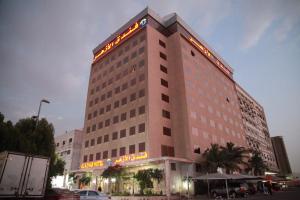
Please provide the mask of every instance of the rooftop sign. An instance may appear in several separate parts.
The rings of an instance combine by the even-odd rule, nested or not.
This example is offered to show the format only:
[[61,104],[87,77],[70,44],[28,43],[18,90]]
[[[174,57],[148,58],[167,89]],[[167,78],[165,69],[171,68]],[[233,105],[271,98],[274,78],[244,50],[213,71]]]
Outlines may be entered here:
[[93,62],[95,62],[99,57],[103,55],[115,46],[117,46],[121,43],[120,42],[124,40],[130,36],[138,30],[140,29],[138,28],[142,28],[147,24],[147,20],[148,19],[144,18],[137,22],[136,22],[125,31],[121,34],[119,35],[110,42],[103,47],[102,49],[97,52],[94,56]]
[[207,48],[201,44],[191,37],[188,40],[201,52],[205,55],[213,62],[217,65],[219,69],[220,69],[225,73],[230,76],[232,75],[232,72],[221,63]]

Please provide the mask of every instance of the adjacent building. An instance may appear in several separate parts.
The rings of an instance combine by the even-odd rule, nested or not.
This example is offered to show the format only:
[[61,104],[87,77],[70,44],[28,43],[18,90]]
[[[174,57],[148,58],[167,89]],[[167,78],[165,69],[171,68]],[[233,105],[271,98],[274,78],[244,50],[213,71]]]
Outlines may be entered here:
[[274,149],[276,160],[279,170],[279,171],[281,175],[287,175],[292,174],[292,172],[289,161],[285,146],[284,141],[282,136],[274,136],[276,137],[271,137],[272,143]]
[[249,148],[260,152],[262,157],[264,161],[267,165],[269,169],[274,172],[278,172],[278,168],[276,162],[267,123],[266,118],[263,107],[253,98],[240,86],[236,84],[237,93],[244,126],[244,130],[246,135],[246,141]]
[[[233,69],[215,52],[175,13],[162,18],[150,9],[146,8],[95,48],[93,52],[94,58],[91,67],[85,114],[83,143],[80,169],[92,172],[94,179],[93,184],[100,185],[106,191],[108,187],[106,181],[99,178],[103,170],[111,165],[117,164],[124,165],[128,171],[135,172],[140,169],[149,168],[161,168],[164,172],[164,181],[154,189],[167,195],[186,192],[193,189],[185,179],[190,176],[195,176],[201,172],[201,164],[203,152],[214,142],[224,146],[228,141],[240,146],[247,146],[245,124],[242,115],[236,83],[233,78]],[[123,190],[131,193],[138,190],[137,186],[130,180],[123,183]],[[266,142],[266,153],[271,154],[269,143]],[[266,125],[261,131],[268,130]]]
[[65,165],[64,174],[65,175],[56,177],[52,182],[52,184],[56,187],[68,187],[68,175],[73,171],[75,171],[79,169],[80,163],[81,145],[82,147],[83,131],[81,130],[76,129],[71,131],[67,131],[63,134],[55,136],[56,151],[57,155],[65,161]]

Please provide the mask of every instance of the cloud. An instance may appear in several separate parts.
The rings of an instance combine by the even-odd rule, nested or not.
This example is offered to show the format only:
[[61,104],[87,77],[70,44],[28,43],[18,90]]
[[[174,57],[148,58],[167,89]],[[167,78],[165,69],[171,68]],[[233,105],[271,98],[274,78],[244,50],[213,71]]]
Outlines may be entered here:
[[263,36],[267,34],[266,32],[269,31],[268,35],[272,35],[272,31],[278,41],[282,41],[286,39],[288,35],[299,21],[300,17],[300,1],[295,1],[291,0],[287,1],[279,1],[281,0],[273,1],[267,1],[250,1],[243,5],[242,9],[244,12],[243,19],[242,23],[244,24],[244,34],[240,45],[242,49],[247,49],[255,46],[260,40]]

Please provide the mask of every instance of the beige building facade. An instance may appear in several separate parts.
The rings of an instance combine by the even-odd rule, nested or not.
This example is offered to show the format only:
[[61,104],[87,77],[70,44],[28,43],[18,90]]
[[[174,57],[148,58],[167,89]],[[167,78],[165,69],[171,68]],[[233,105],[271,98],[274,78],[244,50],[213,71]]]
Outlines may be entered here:
[[[105,181],[98,178],[104,169],[111,165],[118,164],[125,166],[129,170],[135,171],[142,168],[156,167],[164,170],[164,180],[159,187],[162,193],[168,195],[181,193],[186,194],[187,190],[193,192],[194,188],[187,182],[187,177],[193,177],[201,173],[201,162],[204,151],[214,142],[224,146],[228,141],[240,146],[247,146],[246,137],[241,111],[232,70],[228,64],[216,53],[175,13],[162,18],[150,9],[146,8],[94,49],[94,58],[91,69],[87,98],[84,131],[83,147],[81,157],[81,170],[92,172],[95,176],[94,187],[99,185],[106,190]],[[137,186],[129,183],[124,183],[124,190],[130,192],[139,190]]]
[[267,123],[266,118],[263,107],[243,89],[237,83],[236,85],[237,93],[243,120],[244,128],[246,134],[246,138],[247,144],[249,148],[260,152],[263,159],[270,171],[278,172],[278,169],[270,136]]

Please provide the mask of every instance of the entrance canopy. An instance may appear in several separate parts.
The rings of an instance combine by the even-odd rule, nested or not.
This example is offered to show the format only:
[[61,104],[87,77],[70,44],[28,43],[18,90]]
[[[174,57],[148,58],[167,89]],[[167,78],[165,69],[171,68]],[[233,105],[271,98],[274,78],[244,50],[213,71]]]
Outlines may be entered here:
[[230,180],[228,179],[237,180],[249,180],[258,179],[262,179],[261,177],[248,175],[236,174],[230,174],[214,173],[210,173],[212,174],[207,174],[203,175],[193,178],[193,180]]

